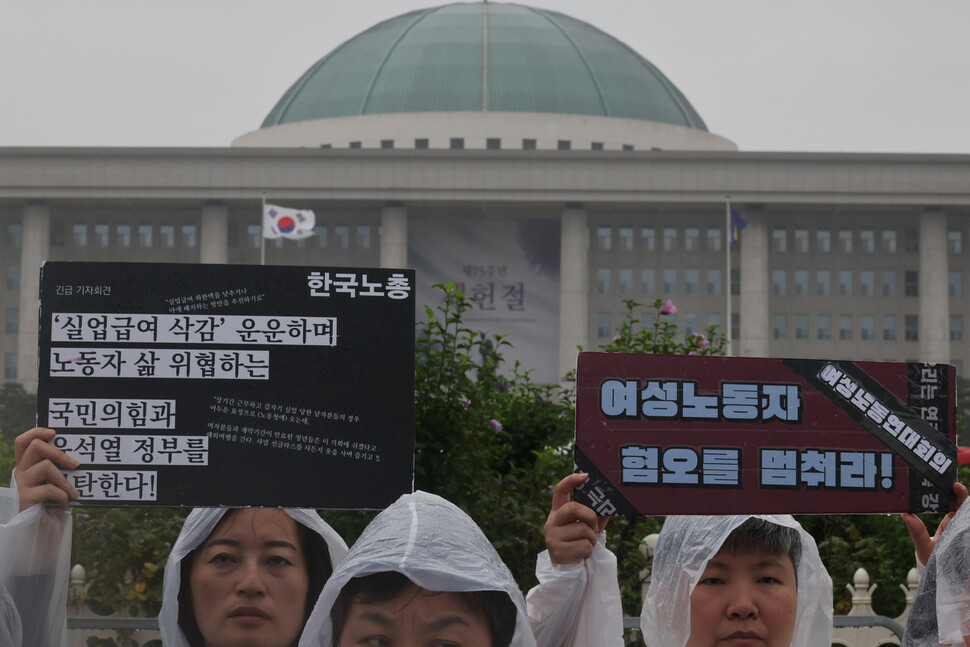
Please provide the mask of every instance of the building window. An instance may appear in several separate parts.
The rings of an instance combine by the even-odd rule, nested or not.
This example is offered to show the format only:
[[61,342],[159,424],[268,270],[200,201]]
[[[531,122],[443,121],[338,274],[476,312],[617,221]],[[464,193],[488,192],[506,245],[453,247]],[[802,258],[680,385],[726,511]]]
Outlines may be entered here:
[[676,251],[678,231],[674,228],[663,228],[663,251]]
[[600,251],[611,251],[612,247],[612,228],[608,227],[597,227],[597,246]]
[[732,341],[739,340],[740,320],[740,313],[732,312],[731,315],[731,329],[730,333]]
[[948,272],[948,293],[951,298],[962,298],[962,273],[958,271]]
[[954,365],[957,376],[964,377],[964,365],[963,360],[954,359],[950,361]]
[[808,229],[796,229],[794,233],[794,250],[800,254],[808,253]]
[[251,224],[246,227],[247,237],[247,246],[250,248],[260,248],[262,243],[262,237],[263,235],[262,226],[257,224]]
[[6,242],[7,246],[18,248],[22,246],[22,223],[8,223],[7,228],[7,238]]
[[652,295],[656,293],[655,276],[655,270],[651,268],[643,268],[641,271],[641,294]]
[[537,140],[532,138],[527,138],[522,140],[522,150],[537,150]]
[[618,285],[619,293],[623,295],[630,295],[633,291],[633,270],[628,268],[618,269]]
[[356,229],[357,241],[357,247],[360,249],[371,249],[371,226],[367,225],[358,225]]
[[595,142],[591,142],[591,150],[596,151],[600,151],[604,150],[604,146],[603,142],[597,142],[593,141]]
[[809,314],[796,314],[794,317],[794,339],[800,341],[809,340]]
[[871,297],[875,295],[874,282],[874,271],[868,270],[864,270],[860,272],[860,284],[859,286],[860,296],[867,297]]
[[109,239],[111,228],[107,225],[94,225],[94,247],[106,247],[110,244]]
[[904,230],[904,251],[908,253],[915,253],[919,251],[919,229],[916,227],[906,227]]
[[17,369],[18,357],[17,353],[5,353],[4,358],[4,379],[10,380],[17,379]]
[[21,269],[19,264],[7,264],[6,281],[6,288],[10,290],[16,290],[20,289],[21,279]]
[[557,140],[557,150],[564,151],[571,149],[571,140]]
[[831,340],[831,316],[827,314],[816,314],[817,330],[817,340]]
[[163,224],[159,226],[159,238],[161,247],[166,248],[173,248],[175,244],[175,229],[174,225],[168,224]]
[[699,229],[689,227],[684,229],[684,247],[685,251],[699,251]]
[[127,224],[118,224],[116,227],[116,245],[120,248],[127,248],[131,246],[131,238],[132,234],[131,225]]
[[918,315],[905,315],[904,319],[905,335],[905,341],[918,341],[919,337],[918,333],[919,329],[919,324]]
[[7,308],[5,311],[5,334],[19,334],[19,309],[15,308]]
[[851,341],[853,338],[853,316],[850,314],[841,314],[839,317],[839,339],[842,341]]
[[960,315],[951,315],[949,318],[949,337],[950,341],[962,341],[963,337],[963,317]]
[[706,236],[706,250],[712,252],[721,252],[723,235],[722,230],[715,228],[708,228]]
[[685,329],[685,336],[689,336],[700,332],[699,327],[699,316],[695,313],[689,313],[685,315],[684,325]]
[[663,269],[663,293],[669,295],[676,295],[677,279],[677,269]]
[[895,271],[884,271],[882,274],[882,296],[887,297],[895,297],[897,293],[897,276]]
[[897,238],[895,230],[882,230],[882,253],[895,254],[897,250]]
[[707,322],[708,324],[708,328],[715,327],[720,330],[722,325],[721,316],[718,314],[709,314]]
[[883,315],[883,341],[897,341],[897,319],[896,315]]
[[350,247],[349,226],[334,226],[334,238],[336,247],[340,249],[349,249]]
[[429,138],[415,138],[414,149],[429,149]]
[[839,296],[852,296],[852,274],[851,270],[840,270],[838,273],[838,290]]
[[656,237],[654,228],[641,228],[641,241],[644,251],[653,252],[656,248]]
[[860,329],[859,329],[861,341],[875,341],[875,315],[860,315],[859,319]]
[[783,297],[787,296],[787,270],[772,270],[771,276],[772,286],[772,295],[775,296]]
[[787,315],[783,314],[773,314],[772,329],[773,340],[787,340]]
[[618,240],[619,250],[624,251],[633,251],[634,237],[633,228],[627,227],[620,227],[618,230]]
[[908,297],[913,297],[918,296],[918,271],[904,271],[904,295]]
[[197,246],[197,226],[193,224],[187,224],[181,226],[182,242],[182,246],[186,248],[193,248]]
[[385,139],[380,141],[380,145],[381,149],[394,149],[394,139]]
[[860,250],[864,253],[874,253],[875,249],[875,234],[874,230],[863,230],[859,232],[860,244]]
[[601,339],[609,338],[612,333],[612,317],[610,312],[597,312],[597,336]]
[[625,151],[633,151],[634,149],[634,145],[627,144],[623,144],[622,146],[622,150]]
[[450,138],[449,149],[464,149],[464,138]]
[[962,254],[962,232],[959,230],[950,230],[947,234],[947,248],[949,254]]
[[774,252],[783,253],[787,251],[787,230],[783,229],[774,229],[772,232],[772,251]]
[[320,248],[326,248],[328,244],[327,226],[323,225],[316,225],[314,228],[314,236],[317,242],[317,246]]
[[684,269],[684,295],[694,295],[699,293],[699,270],[695,269]]
[[[143,248],[151,248],[153,245],[153,227],[149,224],[138,225],[138,236],[139,246]],[[260,225],[256,225],[257,230],[261,229]]]
[[827,230],[818,230],[816,233],[816,251],[820,253],[827,253],[831,252],[831,232]]
[[829,270],[818,270],[816,273],[816,292],[817,296],[830,296],[831,292],[831,274]]
[[50,242],[51,246],[64,246],[65,242],[65,222],[56,220],[51,222],[50,227]]
[[597,292],[601,294],[609,294],[611,287],[611,280],[612,270],[609,268],[597,268]]
[[723,283],[722,272],[720,269],[707,269],[707,294],[711,296],[718,296],[722,294],[722,281]]
[[808,296],[809,271],[805,270],[795,270],[793,276],[793,284],[794,294],[797,296]]
[[736,268],[732,268],[730,271],[730,287],[732,295],[740,295],[740,269]]
[[852,230],[839,230],[838,234],[839,252],[844,253],[852,253],[853,249],[853,234]]
[[73,236],[73,245],[76,247],[87,247],[88,242],[87,237],[87,233],[88,229],[86,224],[74,224],[72,228]]

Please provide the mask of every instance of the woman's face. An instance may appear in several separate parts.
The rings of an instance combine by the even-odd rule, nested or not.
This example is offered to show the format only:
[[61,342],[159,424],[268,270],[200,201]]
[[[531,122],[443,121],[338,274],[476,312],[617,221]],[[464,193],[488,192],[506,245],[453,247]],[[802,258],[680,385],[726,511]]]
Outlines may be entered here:
[[308,574],[305,556],[300,544],[297,523],[281,509],[240,509],[219,525],[199,548],[191,569],[190,584],[196,621],[207,647],[288,647],[296,642],[303,628],[308,588]]
[[723,551],[716,554],[708,563],[690,598],[690,636],[686,647],[789,647],[794,632],[797,608],[797,585],[793,564],[787,556],[775,556],[761,551],[732,553]]

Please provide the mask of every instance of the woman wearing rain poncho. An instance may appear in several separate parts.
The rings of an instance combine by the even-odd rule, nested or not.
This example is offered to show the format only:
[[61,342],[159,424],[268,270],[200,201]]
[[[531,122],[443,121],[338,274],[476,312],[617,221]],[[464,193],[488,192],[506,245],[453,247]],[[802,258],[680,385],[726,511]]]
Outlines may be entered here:
[[731,638],[772,647],[815,647],[832,644],[832,585],[811,536],[789,515],[733,516],[675,516],[666,518],[654,555],[651,581],[641,615],[641,627],[645,642],[652,647],[710,647],[718,641]]
[[923,575],[908,618],[904,642],[907,647],[933,647],[970,645],[970,506],[962,504],[932,550]]
[[402,497],[373,519],[328,581],[306,625],[299,647],[348,647],[377,644],[392,646],[420,638],[420,644],[440,642],[457,643],[464,647],[532,647],[535,643],[530,630],[523,600],[514,578],[474,521],[454,505],[438,496],[419,491]]

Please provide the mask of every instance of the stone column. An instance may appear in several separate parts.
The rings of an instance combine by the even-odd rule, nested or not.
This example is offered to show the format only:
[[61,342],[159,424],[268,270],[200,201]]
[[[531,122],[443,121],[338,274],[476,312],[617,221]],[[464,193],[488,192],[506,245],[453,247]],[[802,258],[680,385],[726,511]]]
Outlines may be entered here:
[[228,262],[228,209],[225,205],[217,203],[203,205],[201,216],[200,237],[200,256],[199,261],[203,263],[224,264]]
[[568,206],[562,211],[561,222],[560,275],[559,338],[559,375],[561,376],[576,368],[577,346],[587,346],[589,342],[588,337],[588,226],[586,210],[580,206]]
[[918,310],[919,322],[919,343],[918,360],[923,362],[946,363],[950,361],[949,342],[949,312],[946,214],[940,211],[925,211],[920,215],[919,252],[919,306]]
[[380,250],[380,262],[382,268],[394,268],[399,269],[408,267],[407,244],[407,228],[408,222],[406,206],[398,203],[391,203],[383,207],[381,211]]
[[740,234],[741,248],[739,265],[740,271],[739,326],[740,348],[735,349],[735,353],[740,356],[769,357],[770,335],[768,265],[768,234],[764,214],[746,214],[747,226]]
[[21,276],[19,310],[18,361],[18,380],[28,392],[35,393],[37,389],[39,280],[41,265],[48,259],[50,250],[50,210],[48,204],[27,204],[23,214],[22,231],[23,232],[20,265]]

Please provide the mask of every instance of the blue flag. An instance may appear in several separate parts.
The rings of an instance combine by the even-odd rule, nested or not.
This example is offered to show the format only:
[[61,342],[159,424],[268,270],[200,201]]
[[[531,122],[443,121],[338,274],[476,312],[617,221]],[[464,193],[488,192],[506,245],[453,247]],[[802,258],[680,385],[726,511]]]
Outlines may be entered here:
[[731,244],[734,245],[738,243],[740,231],[744,229],[747,225],[749,223],[737,213],[734,208],[729,205],[731,233]]

